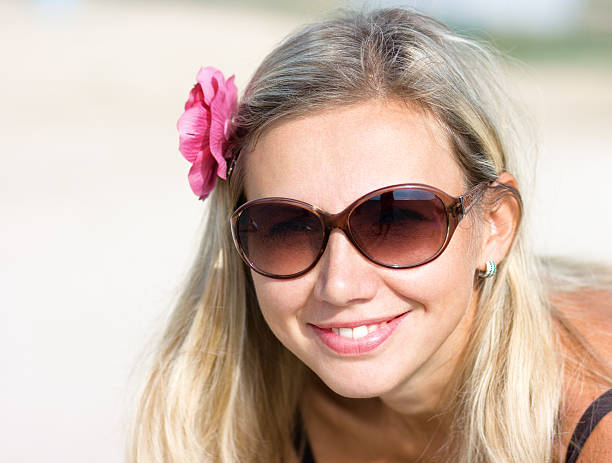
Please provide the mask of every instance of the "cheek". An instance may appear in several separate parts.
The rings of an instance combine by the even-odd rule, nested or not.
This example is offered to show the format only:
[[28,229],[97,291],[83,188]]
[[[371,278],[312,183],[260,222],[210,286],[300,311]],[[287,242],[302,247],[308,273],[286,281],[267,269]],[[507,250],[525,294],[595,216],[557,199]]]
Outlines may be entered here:
[[302,310],[307,301],[311,286],[306,276],[290,280],[279,280],[266,277],[251,271],[254,286],[259,306],[263,316],[272,331],[282,343],[289,347],[291,336],[302,330],[299,322]]
[[436,300],[432,305],[433,310],[440,310],[438,321],[443,325],[448,323],[448,330],[458,331],[451,336],[455,339],[452,343],[463,342],[471,327],[473,312],[476,307],[474,280],[478,257],[478,246],[469,228],[465,227],[459,228],[445,252],[438,260],[433,262],[439,265],[431,267],[432,272],[436,272],[436,277],[428,280],[430,284],[429,293]]
[[408,300],[422,310],[424,315],[432,315],[456,318],[453,314],[459,316],[465,309],[470,301],[473,291],[473,277],[472,266],[456,266],[446,265],[445,260],[439,259],[419,269],[412,269],[412,274],[405,276],[396,273],[388,276],[385,281],[387,287],[403,299]]
[[412,353],[408,356],[404,355],[398,360],[397,373],[397,383],[414,376],[424,378],[447,366],[452,365],[457,354],[462,351],[468,340],[471,332],[477,300],[475,296],[474,284],[475,259],[472,253],[467,253],[466,240],[458,239],[453,246],[449,246],[439,258],[426,265],[408,270],[403,276],[401,271],[388,273],[385,283],[395,294],[415,308],[410,322],[402,330],[402,346]]
[[459,225],[449,245],[441,257],[440,264],[442,264],[443,269],[441,278],[448,282],[447,289],[449,287],[448,296],[453,298],[453,289],[459,290],[463,293],[471,293],[473,289],[475,272],[478,266],[480,247],[479,240],[467,220]]
[[458,228],[447,248],[437,259],[423,266],[403,271],[396,271],[386,272],[385,284],[394,292],[404,298],[417,302],[421,307],[425,315],[434,315],[439,323],[450,326],[457,323],[464,314],[472,298],[474,291],[474,277],[477,265],[477,255],[478,244],[474,242],[469,228],[465,226]]

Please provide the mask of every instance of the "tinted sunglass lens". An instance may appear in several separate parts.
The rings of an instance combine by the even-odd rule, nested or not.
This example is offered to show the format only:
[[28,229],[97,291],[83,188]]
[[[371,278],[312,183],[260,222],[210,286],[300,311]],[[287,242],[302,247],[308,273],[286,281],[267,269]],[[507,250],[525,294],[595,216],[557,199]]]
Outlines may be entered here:
[[364,253],[377,262],[390,266],[407,267],[417,265],[430,259],[439,251],[445,241],[448,225],[448,219],[445,206],[441,199],[430,191],[415,189],[397,189],[369,198],[354,209],[349,220],[350,229],[354,240]]
[[257,270],[276,276],[288,276],[301,272],[310,266],[316,259],[321,249],[324,238],[324,231],[321,221],[312,211],[295,205],[279,203],[261,203],[251,205],[242,212],[236,224],[238,239],[243,252]]

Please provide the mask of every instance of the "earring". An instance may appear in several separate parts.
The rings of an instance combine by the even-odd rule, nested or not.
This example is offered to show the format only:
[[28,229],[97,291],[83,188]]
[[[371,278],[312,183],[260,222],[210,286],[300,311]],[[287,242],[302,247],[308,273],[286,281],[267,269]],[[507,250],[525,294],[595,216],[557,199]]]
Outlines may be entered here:
[[486,265],[486,270],[483,272],[479,272],[479,276],[482,278],[488,278],[494,276],[496,272],[497,268],[497,267],[496,263],[492,260],[487,260]]

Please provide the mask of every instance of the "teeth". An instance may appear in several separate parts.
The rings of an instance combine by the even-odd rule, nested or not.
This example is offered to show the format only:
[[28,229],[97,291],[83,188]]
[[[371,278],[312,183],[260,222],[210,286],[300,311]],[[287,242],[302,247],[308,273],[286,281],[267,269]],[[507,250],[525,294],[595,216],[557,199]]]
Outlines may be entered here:
[[353,339],[358,339],[367,335],[368,334],[368,330],[367,326],[363,325],[358,327],[353,328]]
[[346,338],[353,339],[358,339],[366,336],[381,327],[386,325],[386,322],[383,322],[379,324],[368,325],[364,325],[353,328],[331,328],[332,332]]

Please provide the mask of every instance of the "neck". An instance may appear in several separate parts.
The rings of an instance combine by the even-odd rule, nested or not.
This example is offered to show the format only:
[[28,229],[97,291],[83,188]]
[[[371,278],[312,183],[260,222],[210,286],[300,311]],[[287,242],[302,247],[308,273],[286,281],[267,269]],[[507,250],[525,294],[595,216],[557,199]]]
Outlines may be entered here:
[[399,412],[379,398],[355,399],[342,397],[332,391],[315,376],[309,384],[302,399],[302,414],[307,432],[318,461],[369,461],[368,455],[377,461],[444,461],[435,459],[440,457],[439,450],[444,448],[450,430],[452,417],[448,414],[440,413],[437,408],[409,414]]

